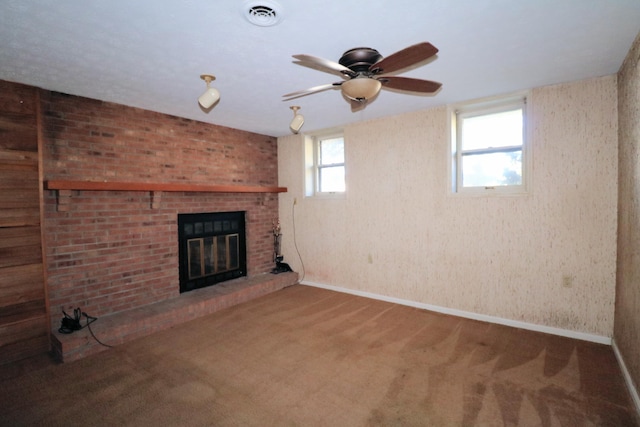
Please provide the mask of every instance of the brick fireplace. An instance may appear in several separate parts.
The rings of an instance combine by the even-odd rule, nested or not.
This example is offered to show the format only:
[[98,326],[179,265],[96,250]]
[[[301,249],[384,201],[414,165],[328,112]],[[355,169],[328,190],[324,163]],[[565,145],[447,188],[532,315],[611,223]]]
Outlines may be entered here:
[[[273,193],[197,192],[108,191],[76,190],[45,190],[44,226],[48,295],[52,327],[58,327],[63,310],[78,307],[93,316],[100,317],[132,310],[179,296],[179,261],[177,217],[179,213],[195,214],[206,212],[245,211],[246,231],[246,269],[248,278],[269,272],[273,267],[272,222],[278,215],[278,195]],[[44,180],[119,181],[142,183],[179,183],[234,186],[277,186],[277,155],[276,138],[208,124],[115,104],[52,92],[41,91]]]

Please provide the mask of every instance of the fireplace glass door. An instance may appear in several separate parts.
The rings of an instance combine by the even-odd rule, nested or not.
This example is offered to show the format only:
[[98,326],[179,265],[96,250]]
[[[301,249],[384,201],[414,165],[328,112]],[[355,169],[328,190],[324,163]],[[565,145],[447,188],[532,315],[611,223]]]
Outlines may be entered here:
[[245,223],[244,212],[223,212],[221,213],[184,214],[178,215],[180,272],[180,292],[184,292],[198,288],[209,286],[228,280],[246,275],[246,258]]
[[188,265],[189,263],[188,275],[190,280],[232,270],[239,268],[239,234],[229,234],[225,235],[205,237],[188,240]]

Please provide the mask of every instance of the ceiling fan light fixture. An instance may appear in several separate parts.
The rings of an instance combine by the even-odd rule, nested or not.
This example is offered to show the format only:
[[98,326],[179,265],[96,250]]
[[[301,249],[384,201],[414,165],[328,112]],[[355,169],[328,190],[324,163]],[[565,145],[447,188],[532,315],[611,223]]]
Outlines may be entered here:
[[343,97],[351,102],[352,110],[364,108],[369,101],[373,101],[383,87],[389,89],[419,94],[433,94],[440,90],[442,83],[426,80],[405,77],[389,76],[390,72],[398,72],[412,66],[416,66],[437,54],[438,49],[429,42],[421,42],[400,50],[384,58],[376,49],[361,47],[347,50],[337,62],[304,54],[293,55],[297,64],[303,65],[323,71],[340,74],[345,80],[335,83],[316,86],[305,90],[287,94],[285,101],[334,88],[340,87]]
[[207,89],[198,99],[199,104],[205,109],[211,108],[220,98],[220,94],[218,90],[210,86],[211,81],[215,80],[215,76],[206,74],[199,76],[205,81],[207,85]]
[[382,86],[381,82],[376,79],[367,77],[357,77],[350,80],[343,82],[341,86],[342,93],[350,99],[359,101],[364,100],[368,100],[376,96],[380,90]]

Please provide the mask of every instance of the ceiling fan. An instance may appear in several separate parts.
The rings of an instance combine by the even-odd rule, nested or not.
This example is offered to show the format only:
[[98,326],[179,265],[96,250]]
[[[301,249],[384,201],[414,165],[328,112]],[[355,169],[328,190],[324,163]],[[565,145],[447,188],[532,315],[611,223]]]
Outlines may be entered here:
[[438,49],[428,42],[421,42],[401,50],[385,58],[375,49],[362,47],[351,49],[345,52],[337,63],[333,61],[304,54],[294,55],[295,63],[328,72],[341,74],[344,81],[317,86],[304,90],[290,93],[283,95],[285,101],[320,92],[330,89],[341,88],[342,94],[352,103],[352,109],[362,108],[379,93],[381,88],[428,94],[437,92],[443,84],[433,81],[393,76],[388,74],[414,66],[432,57],[437,53]]

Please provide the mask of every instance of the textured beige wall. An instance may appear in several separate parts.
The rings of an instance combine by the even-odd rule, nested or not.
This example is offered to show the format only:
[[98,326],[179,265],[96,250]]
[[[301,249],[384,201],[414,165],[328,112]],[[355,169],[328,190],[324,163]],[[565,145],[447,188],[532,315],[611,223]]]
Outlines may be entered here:
[[[533,182],[528,195],[501,197],[463,197],[450,195],[448,177],[449,130],[447,109],[443,107],[351,125],[346,128],[347,194],[343,199],[319,200],[303,197],[303,136],[291,136],[278,139],[279,184],[290,189],[279,197],[284,236],[284,255],[295,271],[303,272],[293,243],[291,215],[295,215],[296,242],[306,271],[304,280],[459,310],[608,337],[613,334],[616,255],[617,154],[617,77],[613,76],[532,90],[528,102],[533,160]],[[570,277],[571,287],[563,286],[563,277]]]
[[616,299],[615,332],[614,337],[616,344],[625,360],[625,364],[637,387],[640,388],[640,63],[640,36],[639,34],[620,71],[618,80],[619,100],[619,187],[618,269]]

